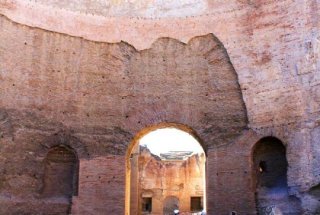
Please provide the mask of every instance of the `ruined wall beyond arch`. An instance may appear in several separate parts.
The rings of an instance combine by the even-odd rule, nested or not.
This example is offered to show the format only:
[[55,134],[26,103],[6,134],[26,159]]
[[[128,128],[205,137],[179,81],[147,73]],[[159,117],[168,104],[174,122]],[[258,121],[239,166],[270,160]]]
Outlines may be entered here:
[[[167,197],[174,196],[179,199],[179,204],[176,209],[179,209],[180,213],[184,213],[191,212],[191,197],[198,197],[204,200],[204,190],[205,186],[204,182],[205,174],[205,154],[196,154],[186,159],[188,160],[162,160],[155,156],[147,149],[140,149],[139,160],[139,165],[137,165],[138,170],[134,170],[139,172],[139,179],[138,184],[134,184],[131,180],[131,186],[138,186],[139,191],[140,205],[143,197],[148,197],[152,198],[152,214],[161,214],[166,206],[166,202],[170,204],[171,202],[167,200]],[[167,209],[168,213],[173,213],[173,208]],[[137,214],[137,212],[133,213],[130,214]]]

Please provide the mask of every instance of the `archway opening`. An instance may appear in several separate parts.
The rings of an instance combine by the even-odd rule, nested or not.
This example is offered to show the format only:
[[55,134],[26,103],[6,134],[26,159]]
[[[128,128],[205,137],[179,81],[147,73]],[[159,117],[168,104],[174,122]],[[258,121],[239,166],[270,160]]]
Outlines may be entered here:
[[288,191],[287,176],[287,171],[288,165],[286,155],[286,149],[282,142],[278,139],[273,137],[267,137],[260,140],[255,146],[253,152],[253,169],[255,185],[256,204],[257,206],[258,214],[263,214],[272,212],[276,214],[280,213],[289,214],[300,210],[300,203],[298,199],[294,197],[289,195]]
[[[205,151],[194,133],[189,128],[178,127],[170,125],[168,126],[155,127],[147,132],[143,131],[143,135],[140,135],[132,144],[127,155],[127,177],[126,214],[134,215],[137,214],[173,214],[174,210],[178,210],[182,213],[192,213],[196,214],[206,210],[206,177],[205,173],[206,157]],[[177,201],[172,201],[168,202],[169,199],[174,197]]]
[[174,211],[179,211],[179,199],[177,197],[173,196],[169,196],[165,198],[163,204],[163,215],[172,215]]

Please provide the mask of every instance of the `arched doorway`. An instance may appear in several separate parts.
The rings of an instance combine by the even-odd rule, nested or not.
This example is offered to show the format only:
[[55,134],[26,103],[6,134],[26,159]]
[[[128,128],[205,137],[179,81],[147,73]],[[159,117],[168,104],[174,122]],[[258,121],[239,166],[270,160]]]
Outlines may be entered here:
[[169,196],[167,197],[166,197],[163,203],[163,215],[173,215],[173,213],[175,210],[179,210],[179,199],[177,197],[173,196]]
[[[201,211],[206,209],[206,194],[205,171],[206,155],[199,139],[191,129],[185,126],[176,124],[162,124],[147,129],[140,132],[129,147],[127,158],[127,174],[126,197],[126,214],[134,215],[139,214],[164,214],[164,208],[172,209],[166,198],[174,195],[179,201],[179,210],[185,212],[191,212],[191,210],[196,210]],[[200,200],[201,204],[195,209],[191,203],[195,198]]]
[[290,196],[288,192],[287,175],[288,164],[286,156],[286,148],[280,140],[274,137],[267,137],[261,139],[255,146],[253,152],[253,167],[255,186],[255,190],[256,202],[258,214],[290,214],[291,212],[295,213],[300,210],[300,203],[297,198]]

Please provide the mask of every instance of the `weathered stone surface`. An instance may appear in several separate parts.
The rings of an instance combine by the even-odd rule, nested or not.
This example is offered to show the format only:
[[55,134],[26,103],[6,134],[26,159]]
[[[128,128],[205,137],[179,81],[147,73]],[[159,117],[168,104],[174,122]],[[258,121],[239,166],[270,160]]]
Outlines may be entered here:
[[[189,125],[200,135],[206,149],[230,143],[247,128],[247,116],[236,74],[222,45],[216,38],[210,35],[195,38],[187,44],[168,38],[158,39],[150,49],[139,52],[126,43],[110,44],[93,42],[32,28],[17,25],[2,17],[1,22],[2,30],[0,36],[3,40],[0,61],[2,76],[5,80],[0,89],[4,92],[0,96],[3,119],[7,138],[1,140],[4,170],[2,192],[20,196],[38,196],[43,186],[44,176],[44,161],[50,148],[57,145],[67,145],[74,149],[80,159],[80,189],[85,182],[81,182],[82,160],[101,156],[118,155],[123,156],[135,133],[147,126],[165,122],[172,122]],[[82,194],[80,190],[73,210],[77,213],[92,213],[107,210],[107,205],[92,202],[96,197],[92,194]],[[124,197],[124,186],[118,193],[120,199]],[[91,189],[96,184],[86,184],[83,189]],[[82,205],[94,204],[91,208],[84,210]],[[120,202],[118,210],[109,208],[112,214],[122,208]],[[124,168],[125,162],[116,165]]]
[[[58,123],[81,135],[85,133],[96,134],[101,133],[109,137],[110,147],[121,147],[117,150],[125,152],[130,136],[146,126],[163,122],[175,122],[188,125],[194,128],[209,147],[228,143],[243,131],[247,125],[246,112],[236,74],[221,43],[211,35],[195,38],[186,44],[170,39],[165,38],[157,40],[150,49],[138,52],[132,47],[124,43],[114,44],[96,43],[30,28],[20,29],[18,25],[11,23],[6,19],[2,18],[2,28],[8,30],[1,33],[4,45],[2,53],[7,52],[1,59],[0,63],[3,67],[3,77],[7,81],[0,87],[5,93],[1,95],[2,106],[6,108],[19,109],[25,115],[30,118],[34,115],[41,115],[38,123],[35,119],[25,122],[28,128],[47,126],[53,123]],[[124,139],[114,136],[115,132],[122,135]],[[15,31],[14,36],[10,31]],[[19,49],[24,51],[14,52]]]
[[[305,212],[315,213],[319,205],[316,198],[308,190],[320,183],[319,165],[320,159],[318,151],[320,118],[319,28],[319,0],[294,1],[288,0],[274,1],[194,1],[194,5],[183,5],[181,1],[171,1],[168,10],[156,1],[130,1],[130,5],[137,10],[129,11],[124,1],[78,1],[75,8],[75,1],[41,1],[18,0],[0,0],[0,13],[21,25],[13,23],[4,17],[0,18],[0,169],[1,214],[28,212],[33,213],[35,207],[39,207],[39,211],[54,210],[53,204],[36,199],[42,187],[44,160],[49,149],[58,144],[71,145],[76,150],[81,162],[88,161],[87,166],[94,166],[94,161],[110,155],[120,157],[115,165],[124,167],[125,159],[124,154],[130,141],[137,132],[146,126],[167,120],[182,123],[194,128],[208,149],[208,188],[208,210],[213,214],[229,213],[232,208],[241,214],[253,214],[255,207],[251,175],[252,147],[261,137],[276,136],[285,144],[287,153],[289,194],[300,198]],[[74,213],[118,212],[122,213],[124,205],[122,201],[118,204],[108,195],[95,205],[93,198],[95,193],[89,195],[74,197],[84,202],[78,204]],[[209,75],[221,69],[233,76],[240,87],[232,97],[225,107],[212,98],[220,98],[214,84],[217,79]],[[208,48],[207,44],[217,43],[224,47],[212,52],[218,70],[211,70],[206,57],[201,56],[201,51]],[[182,76],[184,84],[178,81],[174,89],[180,89],[184,96],[175,91],[169,91],[175,73],[181,75],[184,68],[189,76]],[[246,114],[248,118],[248,127],[256,132],[238,145],[237,138],[246,126]],[[162,91],[171,92],[167,99],[175,105],[171,105],[151,95],[162,95]],[[186,45],[177,41],[186,42],[195,36],[212,34],[218,37],[222,44],[207,36],[193,39]],[[118,199],[124,199],[124,181],[117,190]],[[146,74],[164,74],[169,76],[159,80],[160,88],[156,77]],[[86,192],[98,185],[84,186]],[[235,127],[231,126],[232,120],[238,119]],[[229,172],[237,172],[241,177],[235,177]],[[200,70],[199,74],[193,73],[190,68]],[[237,108],[233,109],[231,103],[236,100]],[[230,187],[237,187],[231,195]],[[174,73],[165,72],[174,67]],[[215,116],[221,110],[225,115]],[[154,84],[152,88],[142,83]],[[235,69],[227,69],[231,63]],[[178,39],[165,39],[157,40],[164,37]],[[208,91],[208,98],[202,95]],[[150,4],[155,9],[150,12]],[[184,62],[184,54],[189,62]],[[114,173],[106,173],[110,178]]]

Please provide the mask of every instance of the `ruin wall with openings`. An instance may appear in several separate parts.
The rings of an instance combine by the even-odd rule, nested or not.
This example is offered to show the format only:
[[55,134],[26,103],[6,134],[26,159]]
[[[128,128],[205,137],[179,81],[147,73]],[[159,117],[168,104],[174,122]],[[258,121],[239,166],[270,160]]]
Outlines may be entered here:
[[[184,4],[177,0],[162,5],[157,1],[131,1],[129,10],[125,1],[67,1],[0,0],[0,214],[43,213],[48,211],[58,214],[71,212],[75,214],[124,214],[126,206],[126,162],[128,148],[139,131],[161,123],[174,123],[190,127],[201,141],[207,155],[207,184],[208,214],[227,214],[235,210],[238,214],[256,214],[255,190],[252,152],[255,145],[261,138],[270,136],[277,137],[285,146],[288,165],[287,175],[289,194],[298,198],[304,211],[313,211],[319,207],[317,189],[320,179],[320,117],[320,33],[319,0],[246,1],[242,0],[216,1],[197,0]],[[62,171],[68,170],[77,190],[71,197],[61,198],[46,195],[45,186],[48,169],[48,153],[56,147],[71,149],[70,160],[54,159],[67,165]],[[70,167],[79,173],[74,177]]]

